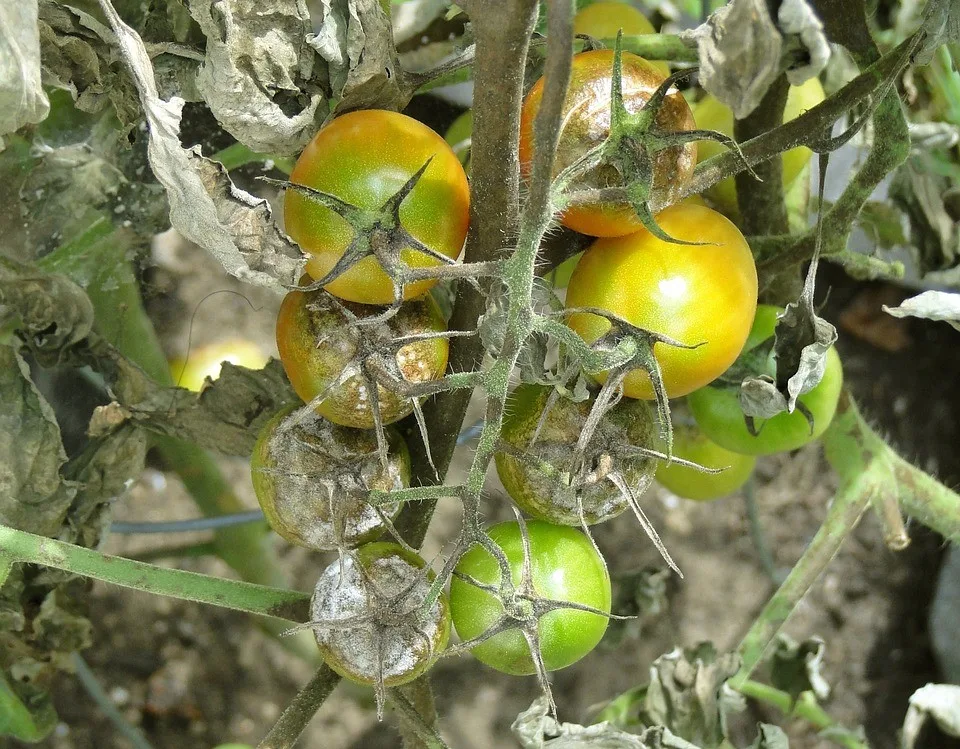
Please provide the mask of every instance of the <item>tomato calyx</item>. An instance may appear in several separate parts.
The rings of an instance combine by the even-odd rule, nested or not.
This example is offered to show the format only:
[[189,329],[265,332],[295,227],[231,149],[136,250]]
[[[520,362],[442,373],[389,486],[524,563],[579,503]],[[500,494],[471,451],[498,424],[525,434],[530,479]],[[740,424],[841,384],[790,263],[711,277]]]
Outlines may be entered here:
[[[665,78],[639,110],[632,113],[625,106],[623,95],[622,36],[622,31],[617,36],[614,48],[611,91],[609,132],[604,140],[560,172],[553,183],[554,202],[559,209],[594,204],[630,206],[643,226],[659,239],[676,244],[703,244],[672,237],[660,227],[655,218],[655,212],[665,207],[671,200],[655,187],[655,164],[657,155],[669,149],[677,149],[700,140],[715,140],[737,153],[746,169],[753,173],[733,138],[717,131],[702,129],[667,131],[658,124],[658,117],[672,88],[695,73],[696,68],[676,72]],[[601,168],[615,172],[617,185],[577,189],[577,183],[590,172]]]
[[561,609],[573,610],[596,614],[608,619],[628,619],[591,606],[571,601],[558,600],[541,597],[534,586],[530,539],[526,523],[521,513],[514,509],[520,532],[523,553],[519,583],[513,584],[510,561],[501,547],[485,532],[476,541],[496,560],[500,570],[500,584],[487,584],[461,571],[453,571],[453,575],[467,583],[496,597],[503,608],[503,612],[497,620],[481,634],[452,646],[443,653],[444,657],[464,654],[497,635],[518,628],[526,641],[535,670],[539,685],[550,706],[551,713],[556,717],[557,711],[541,649],[539,629],[540,619],[548,613]]
[[[367,319],[363,324],[375,324],[396,314],[403,299],[403,288],[405,284],[428,279],[444,279],[463,278],[475,284],[478,276],[494,274],[499,267],[497,263],[463,264],[431,248],[411,234],[401,222],[400,209],[405,198],[410,194],[432,162],[431,156],[381,207],[370,209],[356,206],[336,196],[299,183],[265,177],[258,177],[263,181],[286,190],[291,190],[336,213],[349,223],[353,231],[353,237],[349,245],[331,269],[322,277],[298,289],[309,291],[324,288],[367,257],[375,258],[392,282],[394,301],[381,316]],[[403,261],[402,252],[410,248],[439,262],[440,266],[412,267]]]

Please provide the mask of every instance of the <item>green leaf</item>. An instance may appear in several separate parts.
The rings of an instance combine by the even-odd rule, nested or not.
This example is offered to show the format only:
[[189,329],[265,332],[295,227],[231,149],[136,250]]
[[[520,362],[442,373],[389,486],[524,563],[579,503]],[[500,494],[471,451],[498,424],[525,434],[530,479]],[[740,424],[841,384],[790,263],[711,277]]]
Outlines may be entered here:
[[50,734],[57,722],[57,716],[49,700],[42,700],[30,709],[20,698],[11,686],[4,673],[0,672],[0,736],[9,736],[19,740],[34,743],[42,740]]

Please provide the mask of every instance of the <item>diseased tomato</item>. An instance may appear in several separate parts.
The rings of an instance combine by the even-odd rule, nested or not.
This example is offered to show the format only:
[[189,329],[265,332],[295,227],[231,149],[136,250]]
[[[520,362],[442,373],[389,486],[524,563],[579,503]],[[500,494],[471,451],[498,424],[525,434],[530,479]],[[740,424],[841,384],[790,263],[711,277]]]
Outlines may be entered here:
[[516,449],[525,452],[549,465],[549,470],[542,470],[505,452],[497,452],[495,458],[498,474],[507,492],[522,510],[540,519],[557,524],[581,526],[581,511],[587,524],[599,523],[622,513],[628,506],[628,501],[617,486],[595,469],[601,461],[608,461],[631,488],[641,487],[654,469],[654,460],[624,451],[624,445],[652,446],[655,430],[648,404],[633,400],[622,400],[604,416],[590,442],[585,456],[588,470],[596,475],[583,482],[574,464],[576,443],[584,427],[594,399],[577,403],[562,397],[557,399],[543,420],[536,442],[529,444],[540,423],[552,388],[522,383],[510,394],[500,440]]
[[[571,78],[563,109],[563,122],[554,168],[554,177],[609,136],[613,50],[597,50],[574,55]],[[566,208],[560,219],[565,226],[587,235],[605,237],[626,235],[643,227],[631,205],[590,203]],[[696,144],[689,143],[661,150],[654,157],[653,198],[670,203],[678,200],[681,191],[691,178],[696,161]],[[632,113],[638,112],[665,78],[649,62],[638,56],[625,52],[622,56],[623,99],[626,109]],[[544,82],[542,77],[527,94],[522,107],[519,153],[522,173],[529,177],[533,158],[533,124],[540,107]],[[674,93],[666,97],[656,117],[657,127],[666,132],[695,129],[695,121],[682,94]],[[623,186],[623,177],[611,165],[601,165],[576,182],[575,189],[591,189]]]
[[[800,396],[798,400],[810,413],[813,419],[813,428],[800,410],[789,413],[781,413],[767,420],[757,419],[754,424],[757,435],[751,435],[739,403],[739,387],[709,386],[692,393],[688,399],[690,410],[698,425],[707,437],[728,450],[749,455],[764,455],[796,449],[820,437],[832,421],[838,403],[843,381],[841,361],[834,347],[827,351],[825,371],[821,382],[809,392]],[[748,342],[751,350],[773,336],[778,308],[762,304]],[[772,350],[768,370],[773,373]]]
[[[731,110],[711,95],[707,95],[693,106],[694,115],[699,127],[718,131],[732,137],[734,128],[734,118]],[[783,122],[789,122],[824,100],[825,94],[818,78],[812,78],[802,84],[790,88],[784,111]],[[813,152],[805,146],[799,146],[783,153],[783,186],[788,188],[800,174],[811,158]],[[721,210],[734,214],[738,211],[735,181],[732,177],[723,180],[709,189],[706,194]],[[697,157],[698,162],[727,151],[727,147],[713,140],[704,140],[697,143]]]
[[[400,113],[381,110],[362,110],[341,115],[319,131],[300,156],[289,180],[325,192],[363,209],[379,209],[431,158],[429,166],[399,208],[401,224],[413,237],[440,254],[456,259],[462,248],[469,220],[469,185],[457,156],[440,136],[421,123]],[[354,237],[354,230],[343,217],[293,190],[287,190],[284,203],[285,229],[310,256],[305,270],[316,281],[331,271]],[[389,304],[395,300],[392,282],[374,257],[367,257],[326,286],[329,292],[343,299],[364,304]],[[409,266],[434,266],[439,262],[409,247],[400,256]],[[428,279],[409,283],[404,290],[405,300],[423,295],[436,282]]]
[[[626,3],[601,0],[581,8],[575,15],[573,21],[573,30],[575,34],[584,34],[599,39],[615,39],[621,29],[624,36],[655,34],[656,30],[646,17],[636,8]],[[649,61],[650,65],[665,78],[670,74],[669,66],[664,61]]]
[[732,452],[721,447],[706,437],[699,428],[691,425],[678,425],[674,423],[672,455],[708,468],[725,469],[719,474],[709,474],[675,463],[661,462],[656,470],[656,481],[679,497],[695,500],[712,500],[735,492],[744,485],[752,473],[756,461],[755,457]]
[[[274,531],[291,543],[316,550],[333,550],[370,541],[385,529],[381,516],[366,500],[369,490],[393,491],[410,486],[410,457],[406,445],[396,432],[388,430],[388,467],[384,469],[379,459],[375,432],[338,426],[327,421],[315,413],[300,413],[289,407],[271,419],[261,432],[252,452],[251,471],[253,486],[261,508]],[[399,512],[399,505],[395,503],[380,507],[382,514],[391,519]]]
[[206,379],[216,380],[219,376],[222,364],[226,362],[251,369],[262,369],[270,359],[256,344],[241,338],[235,338],[198,347],[190,351],[187,358],[175,358],[170,363],[170,371],[175,383],[180,387],[197,392],[201,390]]
[[[540,521],[529,521],[527,527],[530,549],[533,586],[539,597],[584,605],[609,613],[611,605],[611,585],[605,562],[582,532],[570,527],[553,525]],[[607,618],[597,613],[559,608],[540,617],[538,628],[542,657],[547,671],[568,667],[591,651],[599,642],[607,627]],[[450,609],[456,631],[463,640],[470,640],[482,634],[498,621],[504,611],[501,601],[491,593],[455,576],[450,585]],[[472,654],[485,664],[505,673],[523,675],[536,673],[527,642],[519,629],[510,629],[497,634],[472,649]],[[520,584],[524,553],[520,528],[517,522],[511,521],[492,526],[487,532],[509,559],[513,584]],[[500,569],[496,560],[486,549],[476,546],[463,556],[455,569],[482,583],[497,585],[500,581]]]
[[311,616],[321,654],[328,666],[344,677],[361,684],[375,684],[382,679],[383,686],[389,687],[407,683],[425,672],[447,645],[450,631],[450,617],[448,599],[443,593],[425,612],[423,604],[435,575],[422,558],[394,543],[379,542],[365,545],[330,564],[320,576],[311,601]]
[[[444,331],[446,326],[439,308],[430,295],[404,303],[396,315],[372,331],[368,327],[361,331],[351,325],[347,317],[326,299],[323,291],[306,292],[292,291],[283,299],[277,321],[277,342],[281,361],[295,391],[307,403],[329,389],[328,395],[316,409],[319,413],[336,424],[365,429],[374,427],[373,413],[368,386],[359,375],[354,375],[339,386],[332,387],[346,367],[358,364],[358,335],[371,335],[377,332],[394,337]],[[422,382],[441,377],[445,372],[449,347],[446,339],[437,338],[412,342],[401,347],[394,357],[399,371],[407,382]],[[390,424],[413,412],[413,401],[378,385],[377,390],[383,424]],[[359,318],[381,313],[382,309],[344,303]]]
[[[567,289],[566,303],[569,308],[596,307],[616,314],[632,324],[697,347],[689,350],[657,342],[654,347],[668,397],[673,398],[688,394],[714,380],[733,363],[741,351],[753,321],[757,295],[757,279],[755,263],[745,239],[733,223],[714,210],[682,202],[659,213],[656,220],[666,233],[676,238],[710,243],[702,245],[687,245],[665,242],[644,229],[626,237],[597,239],[584,254],[574,272]],[[590,344],[609,331],[610,322],[590,313],[569,314],[568,324]],[[628,397],[651,399],[654,393],[647,373],[639,369],[627,374],[623,390]]]

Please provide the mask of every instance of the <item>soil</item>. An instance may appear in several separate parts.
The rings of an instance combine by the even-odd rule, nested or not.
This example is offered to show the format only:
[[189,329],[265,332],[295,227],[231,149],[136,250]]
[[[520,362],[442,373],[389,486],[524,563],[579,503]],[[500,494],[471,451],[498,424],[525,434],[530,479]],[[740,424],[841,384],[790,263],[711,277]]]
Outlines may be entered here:
[[[259,631],[250,617],[97,584],[92,585],[91,604],[95,645],[82,654],[117,707],[158,748],[207,749],[227,740],[257,744],[313,670]],[[884,546],[879,521],[869,513],[789,622],[786,630],[797,640],[818,634],[828,644],[824,672],[833,690],[825,709],[846,726],[864,725],[872,747],[894,749],[909,694],[937,676],[926,633],[926,615],[943,547],[941,538],[921,527],[910,527],[911,546],[899,554]],[[737,495],[708,504],[685,502],[655,487],[645,496],[644,506],[685,576],[669,580],[667,608],[643,622],[642,630],[554,675],[554,692],[562,719],[578,723],[588,718],[591,707],[645,680],[651,660],[673,648],[710,640],[721,650],[733,649],[773,590],[749,535],[743,496]],[[902,453],[953,486],[960,482],[960,400],[955,385],[960,359],[957,333],[941,322],[896,321],[897,351],[884,350],[868,342],[871,316],[880,320],[879,304],[907,293],[895,287],[854,283],[828,266],[818,287],[831,290],[823,316],[835,321],[854,304],[860,313],[848,317],[839,345],[849,386],[863,408]],[[270,349],[278,298],[231,282],[200,250],[173,242],[158,250],[158,267],[147,277],[153,315],[172,356],[195,346],[241,331]],[[466,657],[439,663],[432,676],[444,736],[455,749],[517,746],[509,725],[539,694],[535,679],[504,676]],[[757,498],[761,520],[778,567],[790,567],[817,529],[836,486],[817,445],[793,454],[762,459],[757,470]],[[322,749],[375,749],[400,746],[393,718],[378,724],[370,690],[342,683],[313,720],[298,746]],[[56,704],[62,721],[54,736],[39,745],[48,749],[125,749],[130,746],[76,680],[64,678],[57,687]],[[115,509],[117,521],[193,518],[197,511],[175,476],[150,468]],[[615,577],[662,562],[633,519],[623,516],[596,529],[596,538]],[[797,749],[831,746],[801,722],[786,722],[773,711],[753,706],[738,724],[744,742],[758,719],[782,723]],[[309,591],[327,558],[276,541],[293,586]],[[210,538],[204,535],[109,536],[104,550],[126,556]],[[438,552],[459,526],[456,506],[446,504],[437,515],[426,550],[427,559]],[[248,470],[243,459],[222,460],[238,494],[255,508]],[[180,568],[229,577],[231,571],[214,557],[165,560]],[[493,521],[509,516],[509,504],[491,476],[488,516]],[[957,741],[930,736],[924,747],[958,747]],[[470,445],[461,448],[456,471],[469,459]]]

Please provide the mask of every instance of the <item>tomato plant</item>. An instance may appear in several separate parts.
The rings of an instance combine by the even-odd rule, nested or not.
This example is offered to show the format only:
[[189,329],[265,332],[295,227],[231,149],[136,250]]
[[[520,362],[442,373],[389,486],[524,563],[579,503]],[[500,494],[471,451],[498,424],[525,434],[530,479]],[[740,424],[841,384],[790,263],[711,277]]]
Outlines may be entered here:
[[[668,234],[679,239],[707,243],[700,245],[668,243],[644,229],[626,237],[597,239],[583,255],[568,285],[566,303],[569,308],[594,307],[614,313],[636,326],[670,337],[693,348],[688,349],[656,343],[655,351],[668,397],[683,396],[714,380],[735,361],[746,339],[756,310],[757,276],[752,254],[739,230],[724,216],[708,208],[692,204],[678,204],[658,214],[657,221]],[[610,321],[590,313],[572,313],[567,322],[590,344],[602,336],[610,327]],[[652,399],[653,391],[646,371],[634,370],[624,379],[624,394],[634,398]]]
[[[734,121],[732,110],[711,95],[706,95],[691,107],[699,128],[715,130],[733,137]],[[825,95],[820,81],[814,77],[800,85],[790,87],[782,120],[787,123],[824,100]],[[797,179],[812,156],[812,151],[804,146],[799,146],[782,153],[782,176],[784,188],[788,187]],[[733,178],[725,178],[709,189],[707,195],[723,212],[736,213],[738,209],[735,183]],[[704,140],[697,143],[697,160],[701,161],[724,152],[726,147],[716,141]]]
[[374,685],[381,689],[409,682],[427,670],[446,646],[450,631],[450,612],[447,597],[443,594],[424,609],[429,584],[436,577],[422,558],[395,543],[378,542],[365,545],[343,556],[324,570],[317,583],[311,602],[311,616],[318,645],[325,662],[340,675],[358,683]]
[[[429,166],[399,207],[400,224],[409,234],[438,253],[455,259],[461,251],[469,221],[469,185],[457,156],[440,136],[415,119],[392,111],[364,110],[340,115],[318,133],[302,153],[290,177],[291,182],[314,188],[361,208],[378,209],[394,196],[429,160]],[[355,231],[342,216],[293,190],[288,190],[284,203],[285,229],[309,255],[306,272],[317,281],[329,273],[350,245]],[[395,300],[392,282],[374,257],[365,257],[325,287],[329,292],[345,300],[367,304],[389,304]],[[401,260],[411,266],[435,265],[437,261],[410,247],[402,251]],[[428,279],[406,284],[403,297],[410,300],[423,294],[436,282]]]
[[226,362],[252,369],[261,369],[270,359],[258,345],[246,339],[234,338],[198,347],[188,353],[187,358],[175,358],[170,363],[170,370],[174,380],[180,387],[199,392],[207,378],[214,380],[218,378],[222,364]]
[[612,481],[592,475],[598,462],[616,457],[617,468],[630,487],[641,486],[654,469],[651,458],[621,453],[624,445],[646,446],[652,443],[654,431],[652,415],[646,403],[631,400],[623,401],[608,412],[591,439],[581,466],[575,450],[578,438],[585,426],[593,401],[589,400],[576,403],[564,397],[558,397],[544,417],[544,411],[553,388],[521,383],[509,398],[501,439],[515,450],[526,454],[525,460],[503,451],[496,454],[497,472],[508,493],[520,508],[533,516],[552,523],[568,525],[594,524],[619,515],[628,507],[628,499]]
[[733,493],[742,487],[752,474],[755,463],[755,457],[733,452],[723,448],[705,436],[699,428],[691,425],[674,425],[672,455],[711,469],[724,469],[719,473],[706,473],[681,464],[663,462],[656,469],[656,481],[679,497],[695,500],[711,500]]
[[[595,50],[574,55],[570,83],[564,103],[563,123],[554,166],[554,176],[573,164],[591,149],[601,144],[610,133],[610,97],[613,56],[612,50]],[[565,226],[587,235],[605,237],[625,235],[644,227],[631,205],[588,202],[567,208],[561,215],[561,221]],[[696,162],[696,146],[692,143],[665,148],[653,156],[653,191],[657,198],[672,202],[690,179]],[[623,102],[628,112],[638,112],[665,78],[650,63],[637,55],[622,53]],[[519,154],[523,173],[529,177],[533,156],[533,123],[540,109],[544,84],[542,77],[531,89],[525,98],[521,114]],[[675,93],[666,97],[655,118],[657,126],[665,131],[692,130],[695,126],[693,115],[681,94]],[[577,180],[577,188],[601,188],[621,184],[623,179],[614,168],[601,164]]]
[[[356,327],[342,310],[325,299],[323,291],[306,292],[294,290],[283,299],[278,315],[276,332],[281,361],[295,391],[307,403],[323,395],[317,409],[320,414],[337,424],[359,428],[372,428],[374,424],[369,378],[362,376],[364,361],[357,361],[357,356],[366,356],[367,337],[379,331]],[[369,354],[382,357],[386,366],[393,364],[406,382],[420,382],[441,377],[446,367],[449,345],[444,337],[413,341],[394,350],[390,348]],[[428,294],[421,299],[404,302],[397,314],[381,327],[387,330],[378,332],[390,338],[444,331],[446,327],[438,306]],[[390,424],[410,414],[413,409],[413,401],[377,384],[377,395],[382,424]],[[346,309],[360,319],[380,313],[378,309],[346,304]]]
[[[605,562],[585,535],[574,528],[553,525],[542,521],[531,521],[526,524],[530,547],[531,582],[536,595],[548,599],[585,605],[609,613],[611,604],[611,585]],[[568,667],[591,651],[599,642],[607,626],[607,618],[598,613],[560,608],[547,613],[539,620],[538,629],[542,657],[547,671]],[[470,640],[482,634],[499,620],[505,611],[503,604],[495,595],[455,576],[450,584],[450,607],[454,625],[461,639]],[[535,670],[529,647],[522,633],[514,629],[498,633],[475,647],[471,651],[481,662],[503,672],[516,675],[533,674]],[[513,520],[492,526],[487,532],[509,561],[513,586],[520,585],[524,554],[520,525]],[[455,570],[482,583],[493,585],[500,583],[500,569],[495,557],[483,548],[474,547],[461,558]]]
[[[784,412],[766,420],[758,419],[755,423],[756,436],[751,433],[739,404],[738,387],[709,386],[691,394],[688,399],[691,412],[699,426],[708,437],[726,449],[749,455],[764,455],[796,449],[820,437],[830,424],[836,410],[843,381],[841,361],[834,347],[827,351],[825,370],[821,382],[809,392],[800,396],[798,401],[808,412],[812,420],[812,425],[800,409],[790,413]],[[752,350],[773,336],[778,308],[763,304],[758,310],[757,320],[753,327],[746,351]],[[768,361],[767,370],[771,369],[773,361]]]
[[[636,8],[624,2],[601,0],[581,8],[575,15],[573,21],[573,33],[588,35],[597,39],[614,39],[621,30],[624,36],[654,34],[656,30],[647,18]],[[650,65],[665,78],[670,74],[669,65],[660,61],[649,61]]]
[[252,482],[261,508],[274,531],[291,543],[318,550],[328,550],[357,545],[373,539],[384,529],[383,517],[392,518],[400,509],[396,504],[375,509],[366,500],[369,490],[398,490],[409,485],[410,454],[400,436],[391,430],[388,435],[390,449],[386,468],[380,463],[375,433],[333,425],[313,412],[299,413],[291,408],[280,412],[264,427],[254,447],[251,462]]

